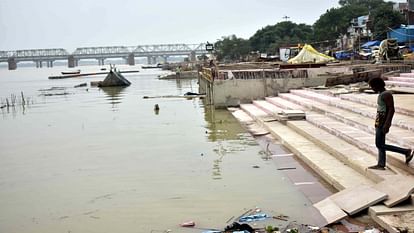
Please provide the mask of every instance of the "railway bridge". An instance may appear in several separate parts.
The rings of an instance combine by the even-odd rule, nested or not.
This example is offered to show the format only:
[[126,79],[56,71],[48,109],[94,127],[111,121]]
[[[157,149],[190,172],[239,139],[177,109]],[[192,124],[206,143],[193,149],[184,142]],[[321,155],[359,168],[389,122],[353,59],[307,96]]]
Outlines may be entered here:
[[135,65],[135,57],[146,57],[149,65],[156,63],[157,58],[161,58],[165,61],[172,56],[188,56],[191,61],[195,61],[197,55],[204,55],[208,53],[206,49],[207,44],[201,43],[199,44],[167,44],[149,45],[127,46],[115,46],[93,47],[84,47],[78,48],[72,53],[67,52],[64,48],[40,49],[19,50],[11,51],[0,51],[0,62],[7,62],[9,70],[17,69],[17,62],[31,61],[36,63],[36,67],[41,68],[44,64],[48,67],[53,67],[54,61],[61,60],[67,61],[69,67],[73,67],[78,66],[79,60],[86,59],[97,59],[100,66],[105,64],[105,59],[114,58],[121,58],[125,60],[127,65]]

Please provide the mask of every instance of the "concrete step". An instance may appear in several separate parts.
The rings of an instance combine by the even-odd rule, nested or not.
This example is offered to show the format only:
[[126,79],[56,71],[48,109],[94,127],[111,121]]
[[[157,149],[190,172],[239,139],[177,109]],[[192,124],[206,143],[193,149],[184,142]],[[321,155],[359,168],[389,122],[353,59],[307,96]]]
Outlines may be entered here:
[[240,108],[244,111],[251,117],[256,120],[257,118],[261,118],[269,116],[269,114],[264,111],[256,106],[252,104],[242,104],[241,103]]
[[290,101],[288,101],[282,98],[278,97],[266,97],[265,100],[272,104],[273,104],[282,109],[299,110],[305,110],[305,108],[304,107],[294,103]]
[[271,115],[276,115],[282,112],[283,110],[282,108],[278,107],[275,105],[267,101],[263,100],[256,100],[252,102],[254,105],[262,110],[267,113]]
[[[321,117],[317,123],[312,117],[311,122],[307,121],[288,121],[287,126],[291,128],[337,158],[363,175],[368,177],[376,182],[386,179],[390,175],[395,175],[396,173],[409,174],[414,172],[414,168],[405,165],[404,157],[401,155],[393,153],[387,153],[389,165],[390,171],[387,173],[367,170],[367,167],[377,164],[375,145],[369,144],[374,139],[371,137],[367,137],[367,135],[362,135],[356,130],[348,126],[339,124],[335,126],[335,123]],[[325,119],[325,123],[321,122]],[[398,166],[394,166],[396,162]]]
[[[376,108],[368,106],[364,104],[359,103],[341,99],[341,98],[329,96],[317,93],[312,91],[306,90],[291,90],[290,93],[304,98],[316,101],[345,110],[347,110],[372,119],[375,119],[376,115]],[[414,117],[404,115],[396,113],[394,116],[392,124],[401,128],[410,130],[410,131],[414,132]],[[283,94],[279,94],[280,97],[287,99],[290,95]],[[297,102],[293,99],[289,99],[296,103],[296,104],[300,104],[300,102]]]
[[414,83],[414,76],[410,77],[388,77],[389,82],[390,81],[405,82]]
[[309,166],[317,173],[328,183],[338,190],[354,187],[361,185],[372,185],[373,183],[370,179],[359,173],[349,166],[345,164],[310,140],[304,137],[287,126],[277,121],[271,122],[261,122],[271,133],[275,137],[280,140],[283,144],[285,146]]
[[[316,126],[345,141],[370,154],[376,159],[377,153],[377,149],[375,145],[375,139],[374,135],[365,132],[357,128],[350,126],[318,113],[309,113],[306,118],[308,122]],[[400,154],[391,152],[387,152],[387,163],[392,165],[410,174],[414,174],[414,165],[412,162],[408,167],[405,163],[405,156]],[[308,132],[312,134],[312,131]]]
[[[409,106],[414,105],[414,101],[412,97],[412,95],[400,94],[394,94],[395,109],[396,113],[397,113],[409,116],[414,117],[414,108],[407,108]],[[377,100],[377,95],[376,95],[361,93],[355,94],[357,93],[352,93],[348,94],[343,94],[339,95],[339,98],[350,101],[363,104],[372,107],[376,108],[377,104],[376,102]]]
[[[370,134],[374,137],[375,132],[374,121],[372,118],[363,116],[353,112],[337,108],[332,106],[299,96],[291,94],[280,94],[281,97],[296,103],[300,104],[310,110],[321,113],[340,122],[344,123],[348,125],[359,129]],[[414,132],[408,130],[403,128],[397,127],[392,127],[389,134],[387,135],[387,139],[394,144],[404,147],[414,148]]]
[[401,72],[400,77],[410,77],[414,78],[414,73],[402,73]]
[[314,125],[307,121],[288,121],[287,126],[302,136],[306,138],[336,158],[362,175],[372,180],[376,183],[384,180],[384,175],[395,175],[392,169],[382,173],[375,170],[369,170],[368,167],[376,164],[376,158],[372,154],[360,149],[351,143],[334,135],[327,131]]
[[260,136],[264,135],[269,134],[269,131],[264,128],[264,127],[260,125],[251,117],[244,111],[238,108],[228,108],[228,109],[236,119],[238,119],[240,123],[246,127],[247,131],[253,135],[254,136]]
[[405,87],[409,87],[414,88],[414,83],[410,82],[400,81],[385,81],[385,84],[388,86],[392,86]]

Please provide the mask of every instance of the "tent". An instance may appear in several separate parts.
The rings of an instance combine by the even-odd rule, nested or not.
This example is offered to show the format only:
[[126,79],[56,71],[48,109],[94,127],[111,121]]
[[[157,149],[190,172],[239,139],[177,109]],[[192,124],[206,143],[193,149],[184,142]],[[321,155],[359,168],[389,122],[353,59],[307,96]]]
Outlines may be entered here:
[[306,44],[298,54],[298,55],[288,61],[288,63],[292,64],[311,63],[323,63],[335,60],[334,58],[318,52],[310,45]]

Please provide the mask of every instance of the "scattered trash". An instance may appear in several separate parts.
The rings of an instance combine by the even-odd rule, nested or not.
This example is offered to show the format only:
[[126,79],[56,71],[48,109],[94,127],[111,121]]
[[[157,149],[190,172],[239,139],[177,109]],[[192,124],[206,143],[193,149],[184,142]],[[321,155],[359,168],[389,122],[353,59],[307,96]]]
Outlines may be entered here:
[[287,229],[286,232],[289,233],[299,233],[299,230],[295,228],[291,229]]
[[239,222],[243,222],[260,221],[266,219],[268,216],[265,214],[253,214],[255,215],[250,215],[241,217],[239,220]]
[[246,233],[254,232],[254,230],[250,225],[243,223],[245,224],[240,224],[236,222],[233,222],[233,223],[225,227],[224,231],[226,232],[230,231],[234,233],[235,232],[248,232]]
[[[366,230],[365,229],[364,233],[380,233],[381,231],[375,228],[370,229]],[[403,232],[402,230],[401,232]]]
[[279,230],[279,228],[274,226],[269,225],[265,227],[265,231],[268,233],[278,232]]
[[285,229],[280,232],[293,233],[317,233],[315,232],[322,233],[330,233],[330,229],[328,228],[324,228],[320,229],[319,227],[312,226],[304,224],[299,224],[295,222],[292,222],[288,224]]
[[195,222],[193,221],[187,221],[189,222],[184,222],[179,225],[182,227],[194,227],[195,226]]

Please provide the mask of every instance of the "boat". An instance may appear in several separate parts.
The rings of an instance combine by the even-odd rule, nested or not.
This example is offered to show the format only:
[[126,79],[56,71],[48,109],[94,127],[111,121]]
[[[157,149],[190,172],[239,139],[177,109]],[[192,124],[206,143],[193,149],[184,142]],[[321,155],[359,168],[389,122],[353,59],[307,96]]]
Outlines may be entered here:
[[144,69],[153,69],[162,68],[163,65],[160,63],[159,63],[155,65],[142,65],[141,68]]
[[60,73],[63,75],[71,75],[80,74],[80,70],[79,69],[77,70],[63,71]]

